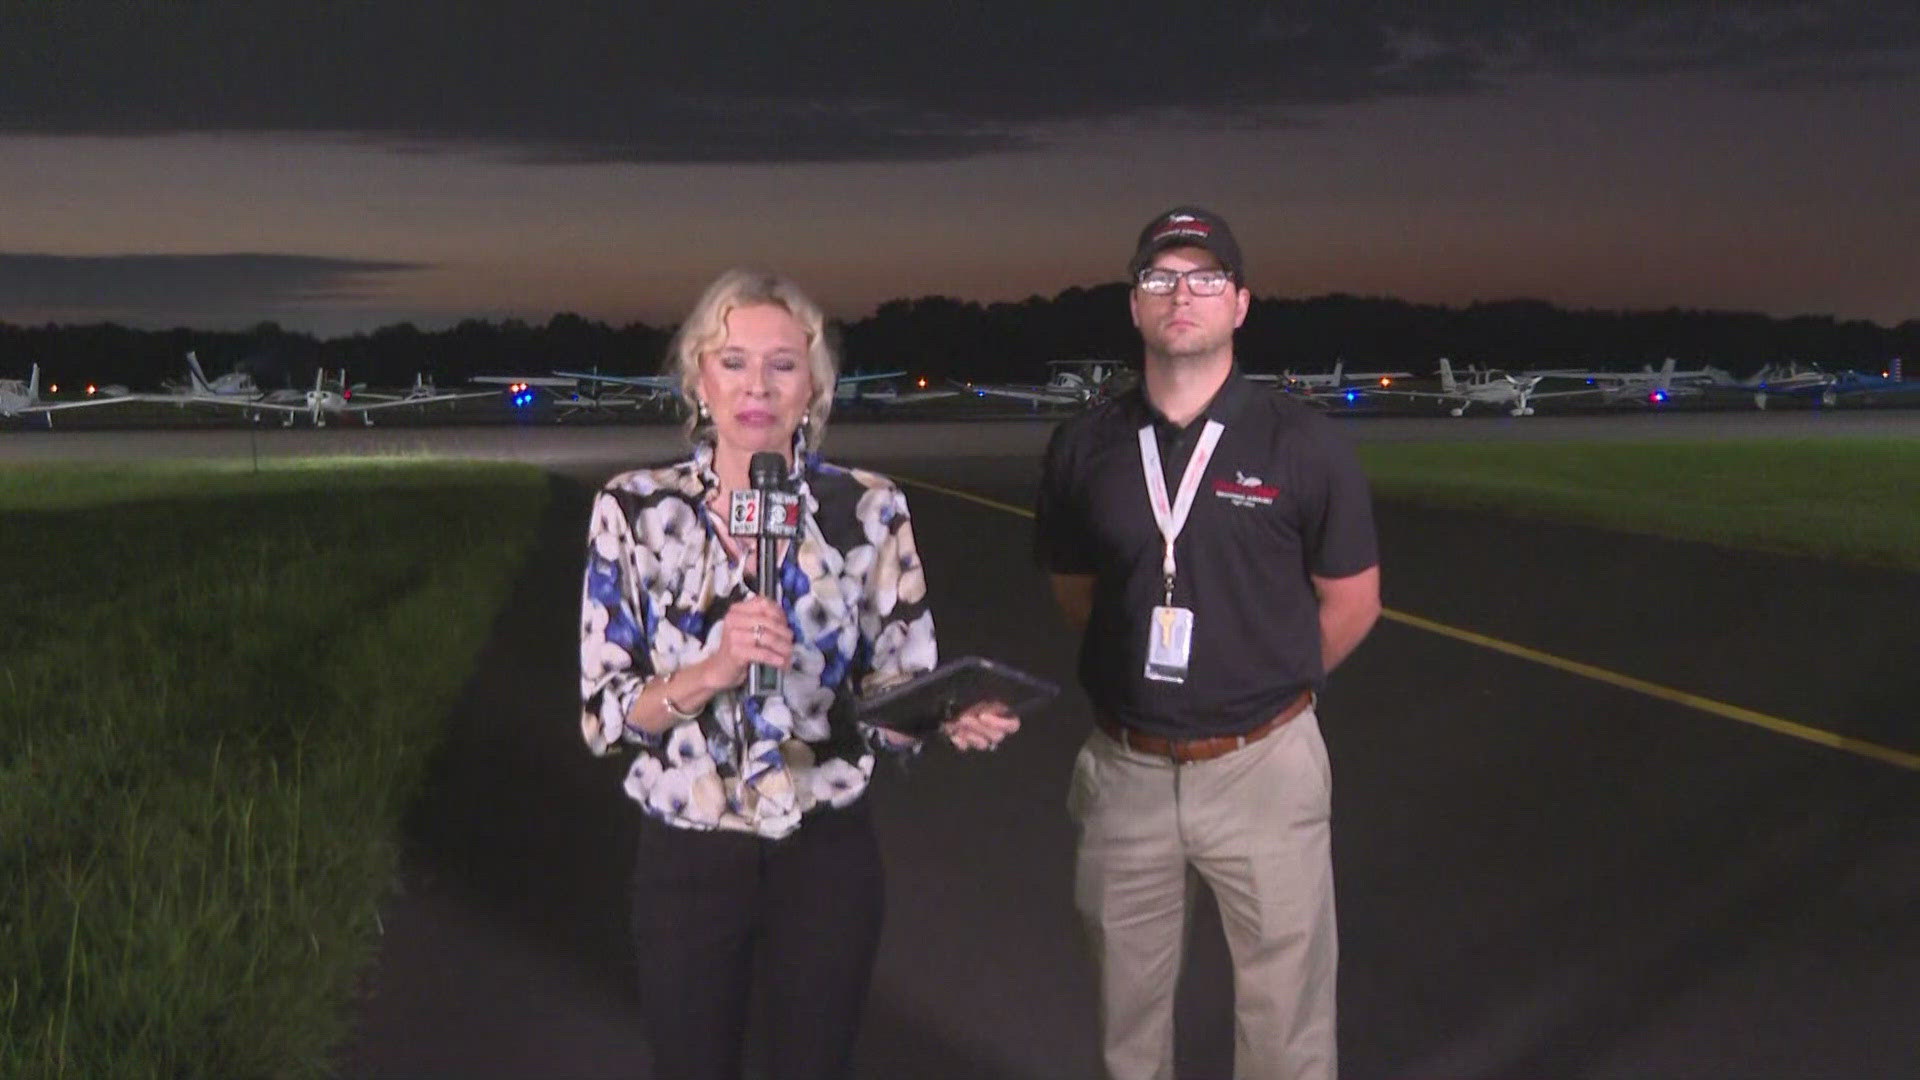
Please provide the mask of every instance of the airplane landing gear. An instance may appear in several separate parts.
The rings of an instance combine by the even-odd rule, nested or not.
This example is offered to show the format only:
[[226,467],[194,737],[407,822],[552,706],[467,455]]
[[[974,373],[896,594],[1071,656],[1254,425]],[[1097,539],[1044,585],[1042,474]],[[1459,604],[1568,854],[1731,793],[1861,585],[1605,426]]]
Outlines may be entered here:
[[1754,402],[1756,409],[1763,410],[1767,408],[1768,395],[1763,392],[1754,394]]
[[1463,416],[1465,411],[1465,406],[1456,407],[1449,410],[1449,415],[1457,418]]

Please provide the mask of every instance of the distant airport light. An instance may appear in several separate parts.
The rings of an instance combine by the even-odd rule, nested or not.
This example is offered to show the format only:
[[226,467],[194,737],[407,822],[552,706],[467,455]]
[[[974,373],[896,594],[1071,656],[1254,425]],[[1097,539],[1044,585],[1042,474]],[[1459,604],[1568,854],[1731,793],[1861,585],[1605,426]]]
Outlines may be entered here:
[[[59,391],[59,387],[57,383],[49,385],[49,392],[57,394]],[[89,393],[93,392],[92,391],[91,387],[89,387]]]
[[1393,381],[1392,377],[1388,376],[1381,376],[1379,379],[1379,385],[1383,388],[1389,387],[1392,385]]
[[924,390],[928,385],[927,379],[924,377],[920,377],[917,381],[917,387]]

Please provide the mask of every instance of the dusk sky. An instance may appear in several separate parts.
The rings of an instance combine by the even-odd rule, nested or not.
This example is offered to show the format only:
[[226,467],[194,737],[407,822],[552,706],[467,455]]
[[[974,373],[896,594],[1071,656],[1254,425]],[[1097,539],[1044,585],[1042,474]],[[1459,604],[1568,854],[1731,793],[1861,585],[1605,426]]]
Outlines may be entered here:
[[1452,304],[1526,296],[1591,308],[1690,307],[1867,318],[1888,325],[1920,316],[1920,7],[1906,3],[1283,3],[772,6],[773,14],[730,4],[316,3],[0,0],[0,320],[239,328],[264,320],[329,336],[407,319],[434,328],[471,316],[676,321],[715,272],[743,262],[787,271],[841,317],[861,317],[886,298],[932,294],[998,301],[1118,280],[1139,226],[1174,202],[1199,201],[1233,222],[1256,294],[1293,298],[1341,292]]

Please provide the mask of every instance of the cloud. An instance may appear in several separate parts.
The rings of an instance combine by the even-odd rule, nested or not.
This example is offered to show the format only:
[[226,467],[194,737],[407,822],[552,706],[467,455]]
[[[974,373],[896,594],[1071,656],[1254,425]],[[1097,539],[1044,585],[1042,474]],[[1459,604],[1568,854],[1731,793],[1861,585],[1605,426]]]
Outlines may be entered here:
[[66,256],[0,252],[0,318],[10,312],[60,313],[62,318],[147,318],[221,311],[272,312],[316,304],[347,304],[378,297],[377,277],[422,268],[416,264],[273,254]]
[[1167,115],[1227,123],[1286,123],[1307,111],[1360,100],[1484,91],[1521,72],[1633,77],[1698,72],[1752,87],[1796,87],[1910,76],[1920,69],[1920,16],[1907,4],[1762,0],[1653,4],[1380,2],[1342,10],[1297,3],[1154,4],[1069,2],[1013,5],[779,5],[693,4],[343,3],[176,2],[42,3],[13,4],[0,40],[0,130],[65,134],[276,132],[373,139],[414,148],[486,148],[525,160],[667,162],[940,160],[1043,145],[1059,125]]

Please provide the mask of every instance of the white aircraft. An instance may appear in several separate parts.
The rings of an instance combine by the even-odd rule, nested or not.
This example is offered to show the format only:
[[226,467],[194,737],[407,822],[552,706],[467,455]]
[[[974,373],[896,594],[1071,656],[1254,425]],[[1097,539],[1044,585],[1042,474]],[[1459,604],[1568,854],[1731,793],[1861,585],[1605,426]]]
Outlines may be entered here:
[[317,369],[313,388],[299,393],[296,401],[287,401],[277,395],[253,399],[199,393],[181,400],[185,402],[209,404],[242,410],[255,420],[267,413],[281,414],[283,426],[290,426],[304,414],[315,427],[325,427],[328,416],[359,416],[365,426],[373,426],[372,413],[385,409],[434,403],[490,395],[490,391],[459,393],[440,393],[432,391],[420,376],[416,376],[416,389],[422,391],[365,401],[354,400],[359,390],[348,383],[344,369],[337,384],[328,385],[325,378],[326,369]]
[[1344,360],[1338,360],[1330,372],[1321,373],[1311,372],[1295,373],[1289,369],[1278,373],[1247,373],[1246,378],[1252,381],[1271,385],[1284,392],[1302,397],[1315,404],[1327,404],[1331,399],[1344,397],[1349,402],[1356,401],[1365,391],[1390,388],[1396,380],[1412,377],[1412,373],[1404,371],[1344,371]]
[[1114,381],[1116,375],[1125,370],[1122,364],[1101,360],[1048,361],[1049,379],[1043,384],[1003,384],[967,383],[965,389],[977,397],[1001,397],[1024,401],[1036,406],[1082,407],[1111,394],[1119,387]]
[[[430,404],[493,396],[493,391],[442,392],[437,389],[431,377],[417,372],[412,386],[402,393],[392,393],[367,389],[362,385],[353,386],[345,393],[354,400],[355,405],[369,408],[408,404],[422,406]],[[345,375],[344,369],[342,374],[343,384]]]
[[1451,416],[1460,417],[1475,403],[1508,407],[1509,414],[1516,417],[1534,415],[1531,401],[1542,398],[1572,396],[1598,393],[1597,388],[1542,392],[1534,389],[1548,375],[1534,372],[1513,373],[1470,370],[1464,378],[1457,378],[1447,357],[1439,360],[1440,376],[1440,392],[1386,388],[1372,392],[1380,395],[1435,399],[1455,403],[1449,411]]
[[95,395],[82,400],[52,402],[42,401],[39,391],[40,369],[37,363],[32,365],[28,380],[0,379],[0,418],[40,416],[52,427],[52,413],[64,410],[122,403],[139,399],[133,395]]
[[1684,372],[1677,370],[1677,361],[1669,356],[1658,371],[1647,365],[1640,372],[1588,371],[1566,369],[1533,372],[1549,379],[1577,379],[1594,388],[1606,403],[1634,400],[1658,406],[1680,396],[1698,396],[1701,392],[1700,381],[1712,378],[1713,368],[1703,368]]
[[1747,379],[1737,379],[1721,369],[1710,367],[1706,368],[1707,377],[1698,384],[1708,392],[1750,393],[1756,408],[1765,410],[1771,397],[1818,397],[1823,404],[1831,406],[1837,402],[1838,394],[1833,390],[1838,377],[1815,366],[1791,361],[1783,364],[1768,364]]
[[305,392],[288,389],[265,391],[260,388],[249,373],[237,370],[227,372],[214,379],[208,379],[195,353],[191,350],[186,354],[187,368],[186,385],[168,384],[164,393],[136,396],[144,400],[177,404],[184,408],[187,404],[245,405],[274,403],[288,405],[301,404],[305,399]]
[[929,388],[925,377],[915,380],[913,389],[902,391],[896,381],[908,375],[904,371],[843,376],[836,383],[834,401],[836,406],[867,406],[877,408],[909,405],[958,396],[961,391],[951,388]]

